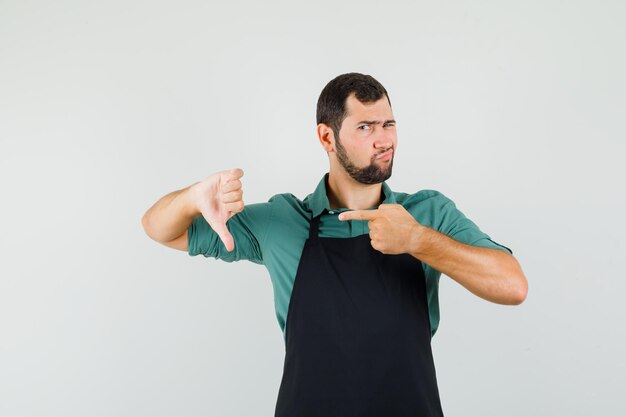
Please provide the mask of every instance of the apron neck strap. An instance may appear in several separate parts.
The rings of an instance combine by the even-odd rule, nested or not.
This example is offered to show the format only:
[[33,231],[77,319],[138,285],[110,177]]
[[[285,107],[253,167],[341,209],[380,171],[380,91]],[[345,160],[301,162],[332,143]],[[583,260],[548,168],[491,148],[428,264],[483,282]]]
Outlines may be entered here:
[[320,219],[323,213],[317,216],[312,218],[310,222],[309,235],[309,239],[315,239],[318,237],[319,229],[319,225]]

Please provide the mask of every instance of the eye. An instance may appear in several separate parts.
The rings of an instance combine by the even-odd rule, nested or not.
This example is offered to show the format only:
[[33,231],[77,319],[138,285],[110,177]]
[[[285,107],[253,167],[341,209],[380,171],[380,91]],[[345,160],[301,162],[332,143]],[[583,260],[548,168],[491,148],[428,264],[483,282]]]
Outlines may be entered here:
[[395,123],[393,122],[388,122],[390,123],[386,123],[382,126],[387,127],[395,127]]
[[371,129],[370,125],[361,125],[356,128],[363,131],[367,131],[371,130]]

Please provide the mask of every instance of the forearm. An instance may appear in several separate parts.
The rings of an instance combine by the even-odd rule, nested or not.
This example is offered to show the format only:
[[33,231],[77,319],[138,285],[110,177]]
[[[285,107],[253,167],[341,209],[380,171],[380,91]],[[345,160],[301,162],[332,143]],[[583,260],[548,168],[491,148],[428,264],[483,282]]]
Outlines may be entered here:
[[525,299],[527,291],[527,281],[518,262],[513,256],[498,249],[482,248],[461,243],[443,234],[420,224],[416,229],[410,254],[437,270],[453,279],[474,294],[486,300],[501,304],[520,304]]
[[142,219],[142,224],[149,237],[158,242],[168,242],[181,236],[188,228],[191,224],[194,218],[200,214],[195,205],[191,193],[192,185],[183,189],[172,192],[159,199],[144,215]]

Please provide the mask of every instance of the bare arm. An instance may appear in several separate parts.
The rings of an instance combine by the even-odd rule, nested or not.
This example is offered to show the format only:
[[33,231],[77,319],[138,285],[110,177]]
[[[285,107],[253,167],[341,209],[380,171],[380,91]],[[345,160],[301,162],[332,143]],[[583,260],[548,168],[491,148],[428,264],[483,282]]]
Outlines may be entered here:
[[197,217],[200,213],[192,198],[191,189],[195,184],[185,188],[169,193],[157,201],[144,215],[142,219],[142,224],[146,233],[150,238],[167,246],[180,250],[187,251],[187,230],[195,217]]
[[419,224],[414,229],[411,249],[407,252],[453,279],[475,295],[498,304],[516,305],[522,303],[526,297],[528,289],[528,284],[525,276],[517,260],[509,253],[496,249],[476,247],[459,242],[433,229]]
[[244,206],[242,198],[242,185],[240,179],[244,172],[240,169],[233,170],[217,172],[203,180],[183,189],[172,192],[159,199],[144,215],[142,219],[142,225],[147,235],[154,240],[172,248],[187,251],[187,230],[196,216],[202,215],[224,243],[225,247],[231,252],[234,248],[234,241],[225,223],[235,214],[243,210]]
[[435,230],[420,224],[399,204],[381,204],[377,210],[358,210],[341,213],[339,220],[369,220],[371,244],[374,249],[386,254],[395,254],[408,253],[451,278],[479,297],[495,303],[513,305],[520,304],[525,300],[528,289],[527,280],[517,260],[511,255],[497,249],[476,247],[459,242]]

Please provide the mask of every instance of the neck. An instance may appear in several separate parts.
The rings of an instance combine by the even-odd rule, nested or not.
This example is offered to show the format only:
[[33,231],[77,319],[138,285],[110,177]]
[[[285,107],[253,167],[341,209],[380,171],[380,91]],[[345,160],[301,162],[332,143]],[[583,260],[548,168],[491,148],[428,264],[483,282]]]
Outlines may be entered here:
[[384,197],[382,193],[382,183],[374,184],[362,184],[350,177],[345,171],[339,172],[330,171],[328,178],[327,187],[327,196],[329,200],[330,208],[346,208],[356,210],[360,210],[378,206],[383,201]]

